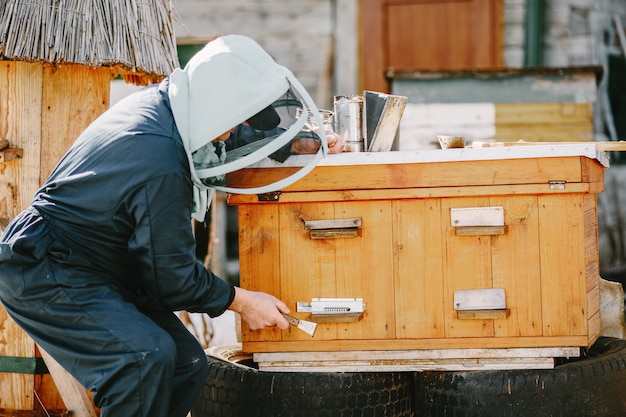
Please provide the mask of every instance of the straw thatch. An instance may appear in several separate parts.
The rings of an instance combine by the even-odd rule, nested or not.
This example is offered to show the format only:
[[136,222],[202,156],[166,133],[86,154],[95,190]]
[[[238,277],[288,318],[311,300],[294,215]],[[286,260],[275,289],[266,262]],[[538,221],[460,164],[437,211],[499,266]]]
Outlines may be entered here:
[[0,0],[0,58],[57,64],[68,63],[82,64],[93,67],[110,66],[129,82],[140,85],[160,80],[178,66],[178,61],[172,22],[173,9],[169,0]]

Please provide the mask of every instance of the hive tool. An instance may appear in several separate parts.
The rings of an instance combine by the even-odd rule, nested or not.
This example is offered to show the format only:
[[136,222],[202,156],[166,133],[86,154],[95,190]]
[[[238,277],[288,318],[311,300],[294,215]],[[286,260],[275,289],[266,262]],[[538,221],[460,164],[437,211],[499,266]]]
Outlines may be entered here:
[[289,315],[283,313],[283,315],[290,325],[294,326],[308,334],[313,337],[316,331],[317,323],[312,322],[299,319]]

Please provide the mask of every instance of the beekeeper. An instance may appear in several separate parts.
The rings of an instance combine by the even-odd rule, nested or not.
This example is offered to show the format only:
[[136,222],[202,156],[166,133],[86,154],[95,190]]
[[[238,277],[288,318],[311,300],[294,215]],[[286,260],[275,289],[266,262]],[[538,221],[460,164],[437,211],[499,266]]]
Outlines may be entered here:
[[[92,398],[104,417],[186,417],[207,375],[207,360],[199,343],[172,312],[182,310],[218,316],[228,309],[239,313],[252,331],[273,325],[285,330],[289,325],[281,314],[290,312],[285,303],[271,295],[235,287],[206,270],[196,259],[190,217],[201,219],[207,209],[208,191],[222,184],[223,175],[211,175],[225,163],[224,141],[234,127],[244,121],[261,130],[275,127],[279,120],[271,103],[291,88],[303,90],[288,70],[276,64],[262,48],[248,37],[233,35],[217,38],[192,58],[184,70],[177,69],[161,83],[146,87],[121,101],[91,124],[66,153],[27,208],[8,225],[2,236],[0,246],[0,299],[10,316],[47,352],[94,394]],[[286,145],[291,138],[278,138],[267,153]],[[328,145],[323,141],[320,150],[324,157]],[[284,133],[293,136],[298,126]]]

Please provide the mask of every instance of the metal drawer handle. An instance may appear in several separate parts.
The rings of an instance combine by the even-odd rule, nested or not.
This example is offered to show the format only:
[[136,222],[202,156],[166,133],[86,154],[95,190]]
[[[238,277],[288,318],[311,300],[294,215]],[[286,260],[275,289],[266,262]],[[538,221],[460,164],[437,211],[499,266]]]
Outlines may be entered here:
[[506,233],[507,229],[504,220],[504,209],[500,206],[495,206],[491,207],[450,208],[451,224],[455,229],[455,235],[460,236],[491,235],[502,235]]
[[346,238],[357,237],[361,234],[359,230],[362,224],[362,218],[349,218],[345,219],[315,220],[304,221],[304,229],[310,230],[310,239]]

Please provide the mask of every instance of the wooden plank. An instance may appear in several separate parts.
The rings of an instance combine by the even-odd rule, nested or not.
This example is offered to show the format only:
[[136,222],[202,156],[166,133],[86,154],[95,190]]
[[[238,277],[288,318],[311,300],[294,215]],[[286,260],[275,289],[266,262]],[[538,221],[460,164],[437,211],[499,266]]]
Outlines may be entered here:
[[344,314],[312,314],[308,316],[309,320],[316,323],[350,323],[357,322],[363,319],[364,313],[346,313]]
[[[41,105],[42,65],[10,61],[1,61],[0,66],[0,137],[8,139],[12,146],[24,149],[23,158],[0,165],[2,176],[0,182],[0,217],[3,223],[16,215],[29,204],[32,197],[39,187],[41,126]],[[13,374],[5,373],[0,375],[0,408],[30,410],[34,408],[34,376],[26,374]],[[9,317],[5,310],[0,306],[0,335],[5,342],[0,345],[0,355],[34,357],[35,353],[35,343]]]
[[[581,161],[581,171],[582,175],[581,180],[582,182],[591,183],[598,183],[603,185],[604,181],[604,173],[606,168],[596,161],[584,157]],[[600,192],[603,191],[603,188],[599,188],[596,192]]]
[[[321,240],[312,240],[309,236],[309,231],[305,226],[305,220],[334,219],[346,217],[335,212],[335,207],[331,204],[307,203],[305,204],[295,204],[277,205],[280,209],[278,236],[280,240],[280,245],[277,249],[283,254],[291,254],[280,258],[281,297],[295,312],[296,302],[310,302],[313,298],[328,297],[341,297],[337,294],[336,283],[338,279],[335,264],[338,260],[337,247],[339,239]],[[338,337],[338,325],[333,323],[319,323],[314,340],[321,340],[334,339]],[[301,332],[291,332],[283,334],[283,340],[309,340],[312,338]],[[353,298],[363,296],[352,294]],[[308,321],[308,317],[301,317]]]
[[[294,191],[313,191],[346,190],[347,195],[355,190],[388,189],[391,185],[394,189],[428,187],[507,185],[528,184],[530,172],[533,183],[548,183],[549,181],[560,180],[570,183],[581,183],[581,156],[566,157],[503,159],[480,161],[458,161],[427,163],[318,166],[303,178],[282,190],[283,192]],[[241,187],[255,187],[284,178],[299,168],[292,167],[277,167],[271,168],[251,168],[237,171],[227,176],[227,181],[230,186]]]
[[[0,417],[41,417],[42,415],[40,411],[36,410],[24,410],[4,409],[0,409]],[[64,409],[46,409],[47,417],[67,417],[67,411]]]
[[84,65],[72,64],[66,64],[59,66],[43,66],[43,81],[41,93],[41,163],[40,182],[43,182],[66,151],[86,127],[109,107],[109,102],[111,78],[111,69],[107,67],[92,68]]
[[553,369],[555,361],[551,358],[477,358],[475,359],[465,359],[413,360],[382,362],[376,360],[368,361],[343,361],[343,362],[328,360],[316,362],[301,361],[291,362],[258,362],[259,370],[264,371],[287,372],[399,372],[442,371],[501,370],[524,369]]
[[541,125],[577,123],[586,123],[591,121],[593,117],[593,108],[591,104],[587,102],[577,103],[573,102],[565,103],[560,103],[539,102],[537,103],[497,103],[495,106],[496,112],[495,125]]
[[[597,201],[596,194],[587,194],[583,196],[584,236],[584,247],[585,269],[586,306],[588,315],[587,332],[589,338],[587,346],[591,346],[602,334],[602,327],[600,309],[601,309],[600,280],[599,242],[598,239],[598,224]],[[598,174],[603,175],[603,170]]]
[[596,141],[592,140],[588,141],[578,141],[574,142],[570,141],[534,141],[516,140],[518,141],[506,142],[500,142],[498,146],[526,146],[549,145],[568,145],[566,144],[579,145],[582,143],[589,143],[594,145],[597,150],[606,152],[613,151],[626,151],[626,141],[622,140],[616,141]]
[[490,205],[488,198],[456,198],[442,200],[441,208],[443,215],[442,228],[441,232],[445,240],[443,247],[444,270],[443,279],[446,284],[444,303],[445,324],[446,328],[445,333],[446,338],[465,337],[494,337],[493,321],[477,320],[473,321],[461,320],[457,317],[454,307],[454,293],[459,290],[478,288],[491,288],[492,282],[491,236],[456,236],[455,229],[451,224],[449,213],[451,208],[466,207],[485,207]]
[[[241,287],[253,291],[263,291],[277,296],[281,293],[280,278],[280,268],[279,247],[280,243],[278,205],[265,205],[257,206],[243,205],[238,208],[240,283]],[[277,328],[268,328],[252,332],[245,324],[242,328],[242,340],[276,341],[281,339],[281,331]],[[288,306],[294,310],[296,306]]]
[[43,349],[39,346],[39,350],[46,364],[64,402],[68,411],[74,416],[79,417],[96,417],[97,415],[93,404],[85,388]]
[[335,277],[336,297],[362,298],[367,306],[363,319],[356,323],[337,325],[338,337],[350,339],[395,339],[395,318],[393,308],[394,293],[393,278],[393,254],[391,201],[379,201],[375,202],[349,202],[333,203],[336,218],[346,218],[361,217],[363,221],[360,239],[341,239],[336,242]]
[[588,327],[588,338],[586,346],[589,347],[602,335],[602,327],[601,316],[600,312],[594,314],[589,318]]
[[6,115],[0,116],[9,118],[6,132],[2,132],[2,136],[9,140],[13,146],[24,149],[24,154],[20,162],[20,168],[19,181],[14,185],[18,188],[19,209],[15,214],[29,205],[32,197],[41,185],[40,178],[42,127],[41,107],[42,103],[41,90],[43,86],[43,66],[39,64],[34,64],[22,62],[10,62],[9,94],[11,100]]
[[568,142],[575,141],[584,142],[593,140],[593,126],[591,122],[571,123],[563,124],[556,122],[553,124],[542,124],[528,125],[520,124],[496,125],[496,141],[514,141],[523,140],[541,142],[541,141],[560,142]]
[[535,348],[501,348],[438,349],[398,350],[364,351],[360,350],[352,351],[320,352],[313,351],[309,352],[262,352],[253,354],[253,359],[258,362],[301,361],[321,361],[329,359],[337,361],[346,361],[379,360],[383,361],[396,360],[400,361],[418,359],[426,360],[443,359],[503,358],[543,358],[566,357],[579,357],[581,352],[580,347],[539,347]]
[[537,141],[593,141],[593,109],[590,103],[499,103],[495,105],[496,113],[495,122],[496,140],[501,141],[522,140]]
[[455,227],[455,236],[476,236],[481,235],[485,236],[494,235],[505,235],[508,226],[464,226],[462,227]]
[[588,320],[588,326],[587,333],[589,337],[588,347],[601,335],[601,323],[598,322],[600,315],[600,293],[599,286],[596,286],[589,289],[586,294],[587,298],[586,306],[589,319]]
[[361,27],[369,29],[362,32],[363,39],[361,44],[370,46],[367,48],[359,47],[360,57],[364,65],[360,65],[360,77],[362,80],[358,90],[370,90],[384,92],[388,92],[389,87],[383,72],[387,65],[385,55],[385,15],[379,11],[382,6],[382,0],[363,0],[362,6],[360,7]]
[[396,320],[396,334],[398,338],[443,338],[445,329],[444,324],[444,292],[442,246],[443,242],[440,230],[441,218],[441,208],[439,199],[425,199],[423,200],[398,200],[393,202],[393,226],[394,288],[394,305]]
[[[336,339],[319,341],[320,333],[326,332],[322,326],[318,325],[317,331],[315,336],[316,342],[312,344],[310,336],[305,340],[291,340],[278,343],[268,343],[260,341],[243,343],[243,350],[247,352],[302,352],[321,351],[326,352],[364,350],[376,351],[385,350],[446,349],[493,348],[517,348],[586,346],[588,341],[587,335],[555,336],[537,336],[521,337],[517,336],[495,337],[484,337],[478,336],[419,339],[402,339],[388,340],[374,339],[346,340]],[[456,320],[462,324],[467,324],[467,321]]]
[[584,248],[586,284],[587,291],[598,286],[600,277],[599,245],[598,228],[598,217],[595,194],[585,194],[583,198],[584,232]]
[[585,335],[587,331],[587,323],[588,317],[586,309],[581,307],[586,305],[583,199],[581,195],[572,194],[559,196],[539,196],[539,214],[541,282],[543,329],[543,335],[548,336]]
[[[494,186],[444,187],[368,190],[340,191],[334,191],[286,192],[281,194],[277,203],[294,203],[317,202],[377,200],[427,198],[466,196],[492,196],[538,194],[559,194],[600,192],[602,183],[567,183],[564,189],[551,189],[547,183],[541,184],[529,184]],[[230,205],[259,203],[257,195],[230,195],[228,200]]]
[[507,226],[507,234],[492,237],[493,287],[504,288],[507,295],[507,307],[511,312],[506,319],[495,321],[495,333],[497,337],[512,337],[517,336],[521,338],[542,335],[541,278],[540,272],[539,231],[537,197],[533,195],[490,197],[490,204],[497,205],[505,207],[505,222]]
[[469,310],[457,311],[457,318],[461,320],[474,320],[481,319],[479,320],[488,319],[506,319],[510,313],[510,309],[501,309],[497,310]]

